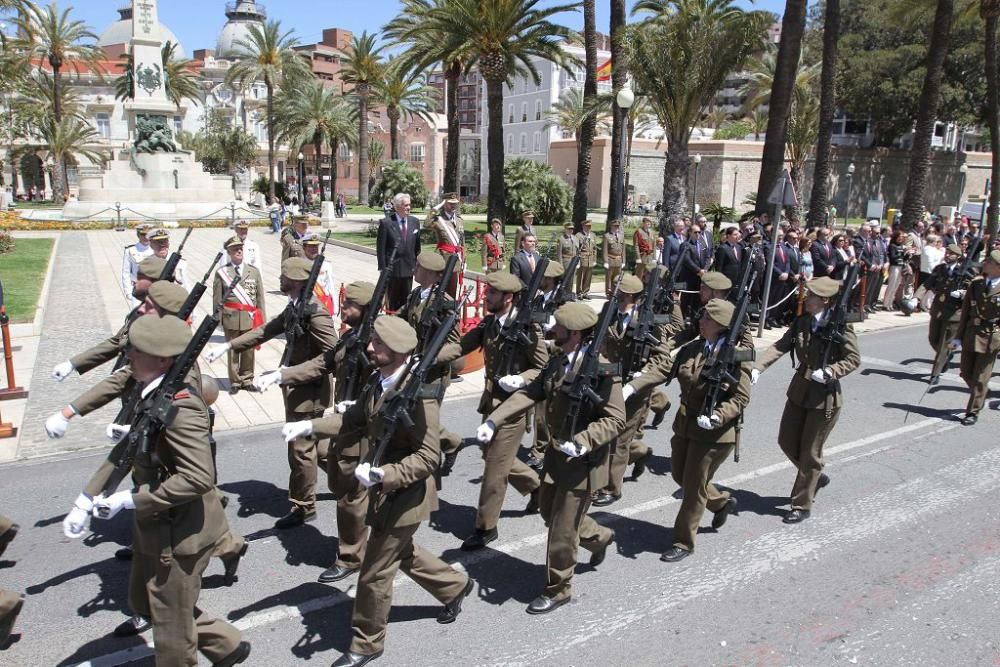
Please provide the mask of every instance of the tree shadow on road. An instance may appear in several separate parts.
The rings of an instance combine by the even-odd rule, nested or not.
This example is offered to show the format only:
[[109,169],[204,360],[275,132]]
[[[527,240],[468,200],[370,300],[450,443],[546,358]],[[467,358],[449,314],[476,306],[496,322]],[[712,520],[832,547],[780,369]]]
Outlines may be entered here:
[[41,595],[49,589],[77,579],[94,576],[99,582],[98,590],[94,597],[78,607],[78,615],[85,618],[102,611],[120,611],[128,614],[127,593],[130,568],[129,564],[111,558],[85,565],[58,575],[38,584],[27,587],[26,592],[29,596]]

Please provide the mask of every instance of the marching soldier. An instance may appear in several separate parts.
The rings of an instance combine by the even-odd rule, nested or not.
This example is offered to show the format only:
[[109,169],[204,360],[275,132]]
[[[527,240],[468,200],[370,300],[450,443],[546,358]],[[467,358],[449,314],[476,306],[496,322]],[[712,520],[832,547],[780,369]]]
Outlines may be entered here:
[[827,324],[831,306],[839,291],[840,283],[827,277],[819,277],[806,282],[807,294],[802,315],[796,318],[780,339],[764,352],[751,371],[754,384],[761,373],[793,349],[799,365],[788,387],[786,404],[780,422],[778,440],[783,452],[798,469],[791,495],[791,509],[782,521],[789,524],[798,523],[810,517],[816,492],[829,483],[829,477],[823,473],[823,446],[838,419],[844,401],[839,380],[858,368],[860,359],[856,336],[850,323],[845,328],[842,341],[832,343],[826,367],[822,365],[827,342],[816,334]]
[[153,251],[149,244],[147,235],[152,225],[142,223],[136,226],[137,242],[125,247],[123,258],[121,279],[123,292],[129,299],[130,307],[135,308],[142,300],[132,295],[137,277],[138,267],[142,260],[152,255]]
[[535,215],[533,211],[529,209],[522,212],[522,222],[518,227],[515,234],[514,250],[516,252],[522,248],[521,242],[525,235],[537,236],[533,226]]
[[[23,595],[0,589],[0,648],[5,647],[13,631],[16,620],[22,609],[24,600]],[[19,526],[3,515],[0,515],[0,557],[7,547],[16,536],[19,530]]]
[[546,614],[569,602],[578,545],[591,552],[590,565],[595,567],[604,561],[608,547],[615,539],[615,532],[600,525],[588,515],[592,492],[596,490],[607,473],[608,445],[625,426],[625,409],[620,382],[612,375],[604,376],[596,390],[603,400],[588,419],[581,418],[577,433],[565,434],[558,431],[570,407],[567,395],[561,389],[567,374],[579,370],[581,351],[598,320],[598,314],[588,305],[576,302],[564,305],[555,314],[554,340],[561,352],[549,360],[543,372],[491,412],[477,432],[478,440],[489,443],[496,432],[512,422],[523,421],[525,412],[537,404],[542,404],[550,434],[545,456],[544,476],[539,495],[540,511],[548,529],[546,586],[544,592],[530,603],[526,611],[531,614]]
[[465,265],[464,222],[457,209],[461,201],[457,193],[447,193],[439,210],[433,208],[429,210],[425,224],[425,228],[435,232],[437,241],[437,250],[445,259],[452,254],[459,254],[459,269],[452,274],[447,290],[448,294],[457,296],[460,275],[464,272]]
[[[148,235],[150,246],[153,251],[153,255],[164,260],[168,259],[170,255],[170,244],[168,232],[162,228],[157,228],[150,231]],[[188,280],[186,260],[182,258],[178,263],[174,271],[173,280],[186,289],[190,289],[190,284]]]
[[[314,295],[323,305],[327,312],[332,316],[336,314],[335,304],[336,290],[332,276],[332,268],[330,260],[324,258],[314,290]],[[302,239],[303,256],[312,263],[320,253],[322,241],[318,233],[310,232]]]
[[558,240],[557,252],[556,259],[564,268],[568,267],[570,261],[578,252],[578,243],[573,231],[574,227],[572,223],[567,222],[563,226],[564,231]]
[[621,226],[621,220],[611,220],[611,229],[603,236],[603,247],[604,267],[606,274],[606,284],[605,288],[606,298],[610,299],[612,292],[625,263],[626,247]]
[[949,347],[961,350],[960,375],[971,391],[962,425],[974,425],[987,397],[989,383],[1000,346],[1000,274],[1000,250],[993,250],[987,256],[982,266],[982,274],[971,282],[964,296],[961,313],[956,335]]
[[490,231],[483,236],[482,251],[482,265],[486,274],[496,271],[502,270],[505,262],[505,252],[504,237],[502,233],[502,223],[497,217],[491,220]]
[[281,260],[283,265],[286,259],[305,256],[302,243],[308,231],[308,217],[303,215],[294,217],[291,224],[282,232],[280,240],[281,246]]
[[[217,269],[213,285],[213,310],[222,305],[221,322],[225,340],[231,341],[266,322],[265,305],[265,292],[260,271],[245,261],[245,245],[238,237],[232,237],[223,244],[228,257],[227,263]],[[255,349],[252,347],[242,352],[228,351],[227,366],[230,385],[229,394],[235,394],[242,389],[253,391]],[[237,276],[241,280],[226,297],[223,305],[223,298],[229,286]]]
[[[290,366],[304,362],[334,348],[337,342],[337,333],[331,318],[314,296],[302,294],[313,264],[301,256],[282,261],[281,291],[289,297],[289,303],[285,310],[263,326],[252,330],[228,342],[210,348],[205,356],[210,363],[229,351],[242,352],[272,339],[281,334],[286,334],[286,345],[293,344],[289,362]],[[275,527],[279,529],[291,528],[315,519],[315,491],[318,461],[326,461],[328,441],[317,442],[306,438],[297,438],[288,444],[288,459],[290,468],[289,499],[293,506],[290,512],[276,521]],[[328,376],[323,376],[311,382],[283,386],[286,422],[301,421],[320,416],[331,404],[331,388]],[[302,324],[303,334],[288,342],[288,325],[298,326],[291,316],[301,298],[311,299],[314,310]]]
[[597,237],[593,234],[591,221],[585,219],[582,223],[582,231],[576,234],[577,249],[580,259],[576,274],[576,292],[579,299],[590,300],[590,291],[593,272],[597,258]]
[[234,232],[237,238],[241,240],[244,246],[244,259],[245,263],[256,268],[263,276],[263,259],[261,250],[259,244],[248,237],[249,227],[248,221],[244,220],[238,220],[234,226]]
[[[478,410],[485,417],[517,391],[539,375],[548,358],[541,329],[535,324],[529,343],[520,345],[516,350],[511,375],[498,378],[502,345],[501,327],[514,316],[514,297],[523,289],[520,280],[508,272],[500,271],[487,276],[487,287],[484,297],[484,305],[488,314],[477,327],[464,335],[459,344],[446,344],[437,357],[441,363],[448,363],[477,349],[483,349],[486,382]],[[474,532],[460,547],[464,550],[480,549],[498,538],[497,525],[509,482],[522,496],[532,495],[525,513],[537,512],[536,492],[540,484],[538,475],[516,456],[527,425],[525,415],[502,425],[494,440],[483,450],[484,466]]]
[[641,226],[634,232],[633,239],[633,243],[636,253],[635,268],[634,275],[641,280],[644,280],[647,271],[653,269],[656,265],[656,248],[655,235],[651,227],[652,222],[650,218],[643,216]]
[[961,248],[956,244],[951,244],[946,248],[944,261],[935,268],[923,286],[935,294],[930,308],[930,320],[928,340],[935,354],[930,381],[931,386],[938,384],[940,375],[944,370],[950,352],[949,345],[956,337],[964,293],[962,289],[967,277],[958,275],[961,270],[960,260],[963,254]]

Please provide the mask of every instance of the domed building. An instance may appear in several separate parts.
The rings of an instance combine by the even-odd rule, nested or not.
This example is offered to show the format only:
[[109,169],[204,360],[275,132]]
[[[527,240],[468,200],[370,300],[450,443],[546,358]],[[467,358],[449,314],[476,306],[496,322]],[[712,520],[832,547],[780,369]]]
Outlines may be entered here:
[[[117,10],[120,16],[119,20],[113,23],[102,32],[98,40],[98,45],[103,48],[110,59],[121,57],[127,53],[129,43],[132,37],[133,24],[131,6],[126,6]],[[175,53],[179,58],[187,58],[185,49],[174,33],[166,26],[160,23],[161,34],[164,42],[168,41],[177,45]]]
[[267,17],[264,7],[258,6],[254,0],[237,0],[226,5],[227,22],[220,33],[217,42],[215,54],[217,58],[233,58],[239,50],[235,45],[239,41],[248,39],[249,27],[255,25],[263,25]]

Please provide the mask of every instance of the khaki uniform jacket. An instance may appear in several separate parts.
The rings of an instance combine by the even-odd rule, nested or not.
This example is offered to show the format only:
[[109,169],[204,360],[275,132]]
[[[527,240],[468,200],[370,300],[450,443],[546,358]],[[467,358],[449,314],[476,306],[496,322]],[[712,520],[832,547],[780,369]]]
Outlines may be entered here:
[[611,232],[604,234],[603,239],[603,252],[604,262],[608,264],[610,268],[622,267],[624,265],[626,249],[623,232],[619,231],[617,235]]
[[452,218],[446,218],[443,212],[433,213],[426,219],[424,228],[435,232],[435,242],[438,244],[444,244],[455,245],[459,247],[464,247],[464,222],[461,216],[456,212]]
[[987,280],[980,275],[970,283],[963,301],[957,337],[961,339],[963,348],[979,353],[996,353],[1000,348],[1000,286],[1000,281],[992,291],[987,291]]
[[559,236],[557,251],[557,260],[564,268],[568,267],[570,260],[578,253],[578,241],[576,235],[571,235],[567,237],[565,233]]
[[71,358],[70,362],[77,371],[81,375],[119,356],[127,344],[128,340],[127,333],[130,326],[140,315],[137,307],[129,313],[124,324],[115,334],[91,348]]
[[[961,316],[962,302],[950,296],[950,291],[948,287],[948,276],[952,266],[942,263],[935,267],[930,276],[923,284],[926,289],[934,291],[934,296],[929,313],[932,321],[945,322],[958,322]],[[960,263],[954,263],[956,274],[960,267]]]
[[762,372],[788,352],[794,349],[799,364],[786,392],[787,399],[796,406],[810,409],[841,408],[843,400],[839,379],[856,370],[860,364],[860,355],[856,336],[852,326],[848,323],[845,333],[845,343],[834,345],[827,365],[832,371],[833,379],[825,385],[811,380],[810,374],[821,367],[825,341],[811,333],[813,317],[807,313],[798,317],[779,340],[774,343],[757,361],[754,367]]
[[304,256],[304,251],[302,245],[302,239],[296,236],[295,232],[289,228],[282,235],[280,240],[281,248],[281,261],[283,262],[288,258]]
[[592,233],[579,232],[575,236],[581,267],[595,267],[597,259],[597,250],[598,238]]
[[506,252],[503,234],[499,233],[495,235],[491,232],[485,232],[482,237],[482,266],[492,271],[501,270],[504,264]]
[[705,398],[708,393],[709,385],[700,377],[706,361],[704,339],[699,339],[681,351],[678,356],[676,376],[679,382],[681,401],[674,419],[673,428],[675,436],[711,443],[728,444],[736,442],[738,419],[749,403],[751,386],[749,368],[742,368],[739,374],[739,384],[725,392],[722,399],[716,406],[714,413],[722,418],[722,424],[716,429],[702,429],[697,424],[697,419],[702,413]]
[[[633,330],[630,326],[619,327],[618,324],[627,312],[621,314],[607,331],[602,352],[612,364],[621,364],[634,343]],[[651,351],[648,364],[667,363],[658,361],[665,350],[665,343],[669,337],[670,325],[654,325],[653,334],[659,337],[660,343]],[[620,371],[623,376],[627,370],[622,368]],[[634,316],[636,311],[632,311]]]
[[[402,309],[396,313],[396,316],[405,319],[417,333],[418,337],[423,345],[429,344],[436,331],[422,331],[420,323],[427,301],[422,298],[422,288],[418,287],[411,292]],[[445,390],[450,383],[451,373],[450,363],[438,363],[429,376],[428,387],[434,386],[442,398]],[[446,340],[446,344],[458,344],[461,339],[458,320]],[[455,305],[455,301],[449,294],[444,294],[445,302],[453,309]]]
[[[266,320],[265,299],[265,292],[261,275],[258,269],[244,262],[240,267],[241,279],[239,284],[254,303],[255,307],[261,310],[262,315]],[[246,331],[252,328],[252,313],[230,308],[223,308],[221,315],[221,324],[224,329],[232,331]],[[217,309],[222,303],[222,297],[228,286],[220,274],[216,271],[213,287],[213,309]],[[240,303],[235,297],[231,295],[225,303]],[[227,275],[232,275],[232,266],[227,264],[226,269]]]
[[[637,264],[643,264],[648,269],[653,269],[656,265],[656,260],[657,252],[655,235],[652,229],[646,230],[641,227],[635,231],[633,238],[636,254]],[[648,252],[642,252],[643,247]]]

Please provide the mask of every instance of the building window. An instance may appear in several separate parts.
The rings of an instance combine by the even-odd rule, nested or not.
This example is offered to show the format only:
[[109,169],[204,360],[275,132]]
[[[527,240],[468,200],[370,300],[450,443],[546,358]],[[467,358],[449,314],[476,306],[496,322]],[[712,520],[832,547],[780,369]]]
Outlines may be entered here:
[[510,106],[509,104],[508,117],[508,123],[511,124],[514,122],[514,106],[512,103]]
[[541,154],[541,133],[536,131],[533,136],[533,150],[534,154]]
[[506,142],[506,154],[513,154],[513,137],[508,134]]
[[542,105],[541,100],[536,100],[535,105],[535,120],[540,122],[542,113]]
[[527,133],[520,133],[520,153],[523,154],[527,153]]
[[522,102],[521,111],[521,122],[527,122],[528,118],[527,117],[527,104],[526,102]]
[[175,136],[183,130],[183,118],[180,116],[174,116],[173,118],[174,132]]
[[338,155],[340,160],[345,161],[351,161],[353,156],[351,148],[345,144],[341,144],[339,148]]
[[424,151],[425,145],[422,143],[414,143],[410,145],[410,161],[415,162],[424,162]]
[[95,122],[97,131],[100,137],[104,139],[110,139],[111,135],[110,114],[106,113],[97,113],[95,116]]

